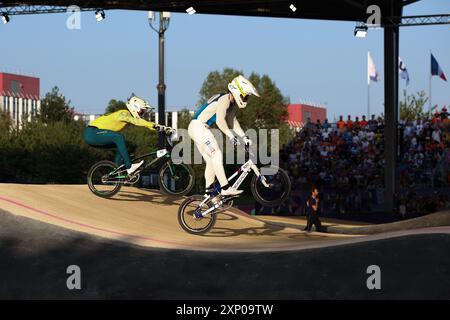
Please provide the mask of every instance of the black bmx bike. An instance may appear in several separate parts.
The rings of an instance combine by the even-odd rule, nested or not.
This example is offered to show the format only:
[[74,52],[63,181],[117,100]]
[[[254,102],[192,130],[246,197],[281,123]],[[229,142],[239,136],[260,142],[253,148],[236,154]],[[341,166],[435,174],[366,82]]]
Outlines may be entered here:
[[173,148],[173,143],[171,139],[174,129],[163,131],[166,144],[166,148],[136,157],[131,159],[133,163],[143,159],[146,159],[143,165],[130,176],[124,164],[118,166],[115,162],[107,160],[103,160],[96,163],[89,169],[87,176],[87,183],[89,188],[95,195],[105,198],[109,198],[117,194],[124,185],[129,186],[135,185],[139,181],[143,171],[149,168],[157,168],[159,165],[158,178],[158,183],[161,191],[168,195],[177,196],[182,196],[191,192],[195,183],[195,174],[191,166],[183,163],[173,163],[171,156],[171,152]]
[[[251,191],[256,201],[264,206],[271,207],[277,206],[284,202],[289,196],[291,189],[291,182],[286,172],[280,168],[272,165],[260,168],[250,159],[240,167],[227,181],[231,181],[237,178],[232,187],[238,189],[249,173],[254,172],[251,182]],[[209,194],[192,196],[187,198],[180,206],[178,212],[178,220],[183,230],[191,234],[202,235],[209,231],[214,225],[217,218],[217,214],[230,208],[233,204],[233,199],[240,196],[222,196],[220,193],[220,186],[216,182],[212,190]],[[252,154],[247,145],[245,148],[246,155],[246,159]]]

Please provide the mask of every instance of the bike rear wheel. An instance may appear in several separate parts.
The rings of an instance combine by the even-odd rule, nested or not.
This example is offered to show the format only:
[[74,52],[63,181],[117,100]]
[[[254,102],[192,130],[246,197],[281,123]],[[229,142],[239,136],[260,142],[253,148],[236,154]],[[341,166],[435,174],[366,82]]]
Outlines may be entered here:
[[180,164],[175,164],[172,162],[166,161],[162,166],[159,172],[158,180],[161,191],[168,195],[177,196],[182,196],[186,195],[190,193],[194,187],[195,183],[195,174],[191,166],[182,163]]
[[[257,202],[264,206],[271,207],[277,206],[286,201],[289,196],[291,189],[291,182],[289,177],[285,171],[275,166],[267,166],[260,169],[261,170],[261,177],[253,176],[251,184],[251,190],[253,195]],[[262,175],[269,185],[267,188],[262,182]]]
[[185,231],[191,234],[200,235],[207,233],[215,224],[217,216],[213,213],[201,218],[196,218],[195,215],[196,210],[203,212],[210,208],[208,203],[204,204],[200,209],[199,204],[205,199],[201,196],[194,196],[186,199],[180,206],[178,213],[178,219],[181,227]]
[[119,192],[122,186],[119,180],[115,176],[109,177],[110,173],[117,169],[117,165],[111,161],[106,160],[95,163],[89,170],[87,177],[87,181],[89,189],[97,196],[105,198],[109,198],[113,196]]

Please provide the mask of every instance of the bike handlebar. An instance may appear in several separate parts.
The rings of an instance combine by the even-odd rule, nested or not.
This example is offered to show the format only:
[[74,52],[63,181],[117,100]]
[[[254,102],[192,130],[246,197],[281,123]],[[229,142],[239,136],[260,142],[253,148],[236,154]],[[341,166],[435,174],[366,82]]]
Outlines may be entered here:
[[176,129],[155,124],[153,127],[155,130],[161,133],[163,133],[167,136],[170,136],[176,132]]
[[158,124],[154,124],[154,129],[156,129],[159,133],[163,133],[164,134],[164,138],[166,143],[169,148],[170,149],[173,145],[171,140],[171,136],[176,132],[176,129],[159,125]]

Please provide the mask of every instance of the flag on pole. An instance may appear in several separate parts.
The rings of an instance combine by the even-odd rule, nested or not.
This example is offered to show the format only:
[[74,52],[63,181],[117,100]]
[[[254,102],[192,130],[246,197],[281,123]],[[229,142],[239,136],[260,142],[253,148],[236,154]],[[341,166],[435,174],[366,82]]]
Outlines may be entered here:
[[370,52],[368,52],[368,85],[370,85],[370,81],[377,82],[381,79],[374,63],[372,58],[370,54]]
[[431,55],[431,75],[434,76],[439,76],[442,80],[447,81],[446,77],[442,69],[433,55],[432,53]]
[[410,81],[409,74],[408,72],[405,64],[399,56],[399,66],[400,76],[401,78],[406,80],[406,86],[408,86]]

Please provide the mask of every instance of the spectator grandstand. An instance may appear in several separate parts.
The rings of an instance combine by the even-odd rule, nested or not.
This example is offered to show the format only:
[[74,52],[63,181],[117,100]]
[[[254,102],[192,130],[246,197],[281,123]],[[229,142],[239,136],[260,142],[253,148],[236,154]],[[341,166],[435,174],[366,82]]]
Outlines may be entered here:
[[[310,184],[318,185],[322,192],[325,216],[347,218],[373,221],[375,217],[383,217],[384,147],[384,118],[372,116],[368,122],[364,116],[344,119],[342,115],[338,122],[331,124],[327,121],[307,122],[304,126],[287,145],[283,146],[280,157],[281,165],[290,175],[293,186],[293,193],[285,209],[278,211],[296,215],[303,214],[305,194],[308,190]],[[399,215],[392,217],[384,217],[380,219],[396,219],[422,215],[427,213],[449,208],[450,178],[450,120],[445,106],[441,112],[436,112],[433,117],[418,118],[413,121],[400,121],[398,128],[400,146],[398,164],[397,211]]]

